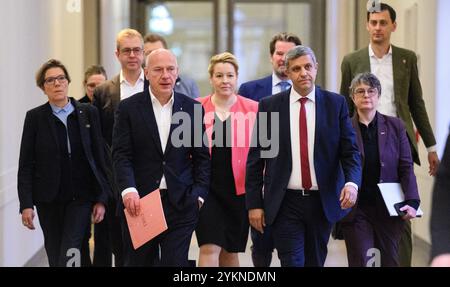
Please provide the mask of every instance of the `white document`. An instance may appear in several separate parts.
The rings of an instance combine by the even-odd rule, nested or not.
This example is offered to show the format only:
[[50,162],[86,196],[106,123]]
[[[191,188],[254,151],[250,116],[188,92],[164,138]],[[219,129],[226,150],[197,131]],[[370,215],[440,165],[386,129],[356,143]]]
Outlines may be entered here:
[[[405,200],[404,194],[400,183],[378,183],[378,185],[387,208],[390,215],[391,216],[399,216],[396,210],[395,209],[394,204],[401,202]],[[416,216],[422,216],[423,212],[420,207],[419,207],[416,213]]]

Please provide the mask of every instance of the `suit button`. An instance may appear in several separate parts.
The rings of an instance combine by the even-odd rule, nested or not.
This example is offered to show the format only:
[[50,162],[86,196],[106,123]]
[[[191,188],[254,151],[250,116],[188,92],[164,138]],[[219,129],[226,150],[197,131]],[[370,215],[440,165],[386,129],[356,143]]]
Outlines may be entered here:
[[159,184],[160,182],[160,180],[156,180],[156,183]]
[[166,165],[166,162],[164,161],[163,160],[162,165]]
[[381,162],[381,166],[384,167],[385,166],[384,162]]
[[380,180],[380,183],[383,183],[383,180]]

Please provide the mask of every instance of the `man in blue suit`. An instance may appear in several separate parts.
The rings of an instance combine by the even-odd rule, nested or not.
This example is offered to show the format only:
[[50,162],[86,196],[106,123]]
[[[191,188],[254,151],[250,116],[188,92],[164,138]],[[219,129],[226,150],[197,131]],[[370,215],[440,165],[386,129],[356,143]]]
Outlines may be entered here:
[[[113,136],[113,158],[118,187],[121,192],[123,205],[132,216],[137,216],[140,212],[139,199],[157,189],[161,190],[162,204],[168,229],[136,250],[133,249],[126,221],[122,213],[122,224],[124,247],[124,266],[188,266],[188,252],[192,234],[197,224],[201,202],[205,199],[209,189],[210,169],[209,150],[203,141],[193,143],[198,136],[193,131],[204,132],[203,111],[200,103],[184,95],[172,91],[179,71],[175,56],[168,50],[158,49],[148,55],[146,69],[146,76],[150,83],[150,88],[120,102],[116,115]],[[175,136],[180,129],[184,129],[180,135],[182,140]],[[173,120],[181,117],[182,121]],[[180,139],[181,145],[175,141]]]
[[[261,232],[266,225],[272,227],[274,241],[282,266],[323,266],[327,253],[327,245],[333,223],[346,215],[357,199],[357,189],[361,182],[361,167],[359,151],[355,139],[355,133],[351,125],[346,102],[342,96],[321,89],[314,85],[318,67],[314,53],[309,47],[297,46],[287,53],[285,61],[287,75],[292,80],[293,88],[260,101],[255,135],[257,145],[250,149],[247,162],[246,191],[246,200],[251,225]],[[268,148],[273,150],[278,142],[278,155],[270,158],[264,158]],[[271,139],[272,145],[267,146],[264,139]],[[264,187],[264,197],[261,193]]]
[[[238,94],[245,97],[258,101],[265,97],[281,92],[287,89],[291,86],[291,82],[285,72],[285,67],[284,58],[286,53],[295,46],[302,44],[298,36],[286,32],[282,32],[273,36],[269,46],[270,55],[270,59],[273,69],[272,75],[252,81],[247,82],[242,84],[239,89]],[[255,267],[269,267],[271,263],[274,246],[271,229],[266,227],[263,234],[251,227],[251,237],[253,244],[251,248],[252,254],[252,260]]]

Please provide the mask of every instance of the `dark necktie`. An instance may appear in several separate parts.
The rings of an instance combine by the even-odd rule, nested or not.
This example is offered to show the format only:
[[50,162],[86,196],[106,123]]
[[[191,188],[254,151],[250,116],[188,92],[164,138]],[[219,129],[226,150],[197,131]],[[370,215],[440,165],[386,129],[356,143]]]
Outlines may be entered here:
[[305,190],[309,190],[312,186],[311,179],[309,162],[308,149],[308,143],[307,124],[305,104],[308,98],[304,97],[300,97],[300,102],[301,106],[300,111],[300,117],[299,121],[300,131],[300,147],[301,169],[302,185]]
[[290,83],[286,81],[282,81],[277,84],[280,86],[281,92],[285,91],[290,88]]

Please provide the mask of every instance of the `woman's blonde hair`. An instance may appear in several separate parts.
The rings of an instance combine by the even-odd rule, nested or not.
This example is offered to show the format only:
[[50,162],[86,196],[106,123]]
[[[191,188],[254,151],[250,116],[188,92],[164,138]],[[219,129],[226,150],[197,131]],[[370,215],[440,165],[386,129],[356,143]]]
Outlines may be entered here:
[[213,75],[214,66],[219,63],[228,63],[234,66],[236,72],[236,76],[238,73],[239,65],[238,65],[236,57],[232,54],[228,52],[225,52],[218,54],[211,57],[210,62],[208,68],[208,72],[211,78]]

